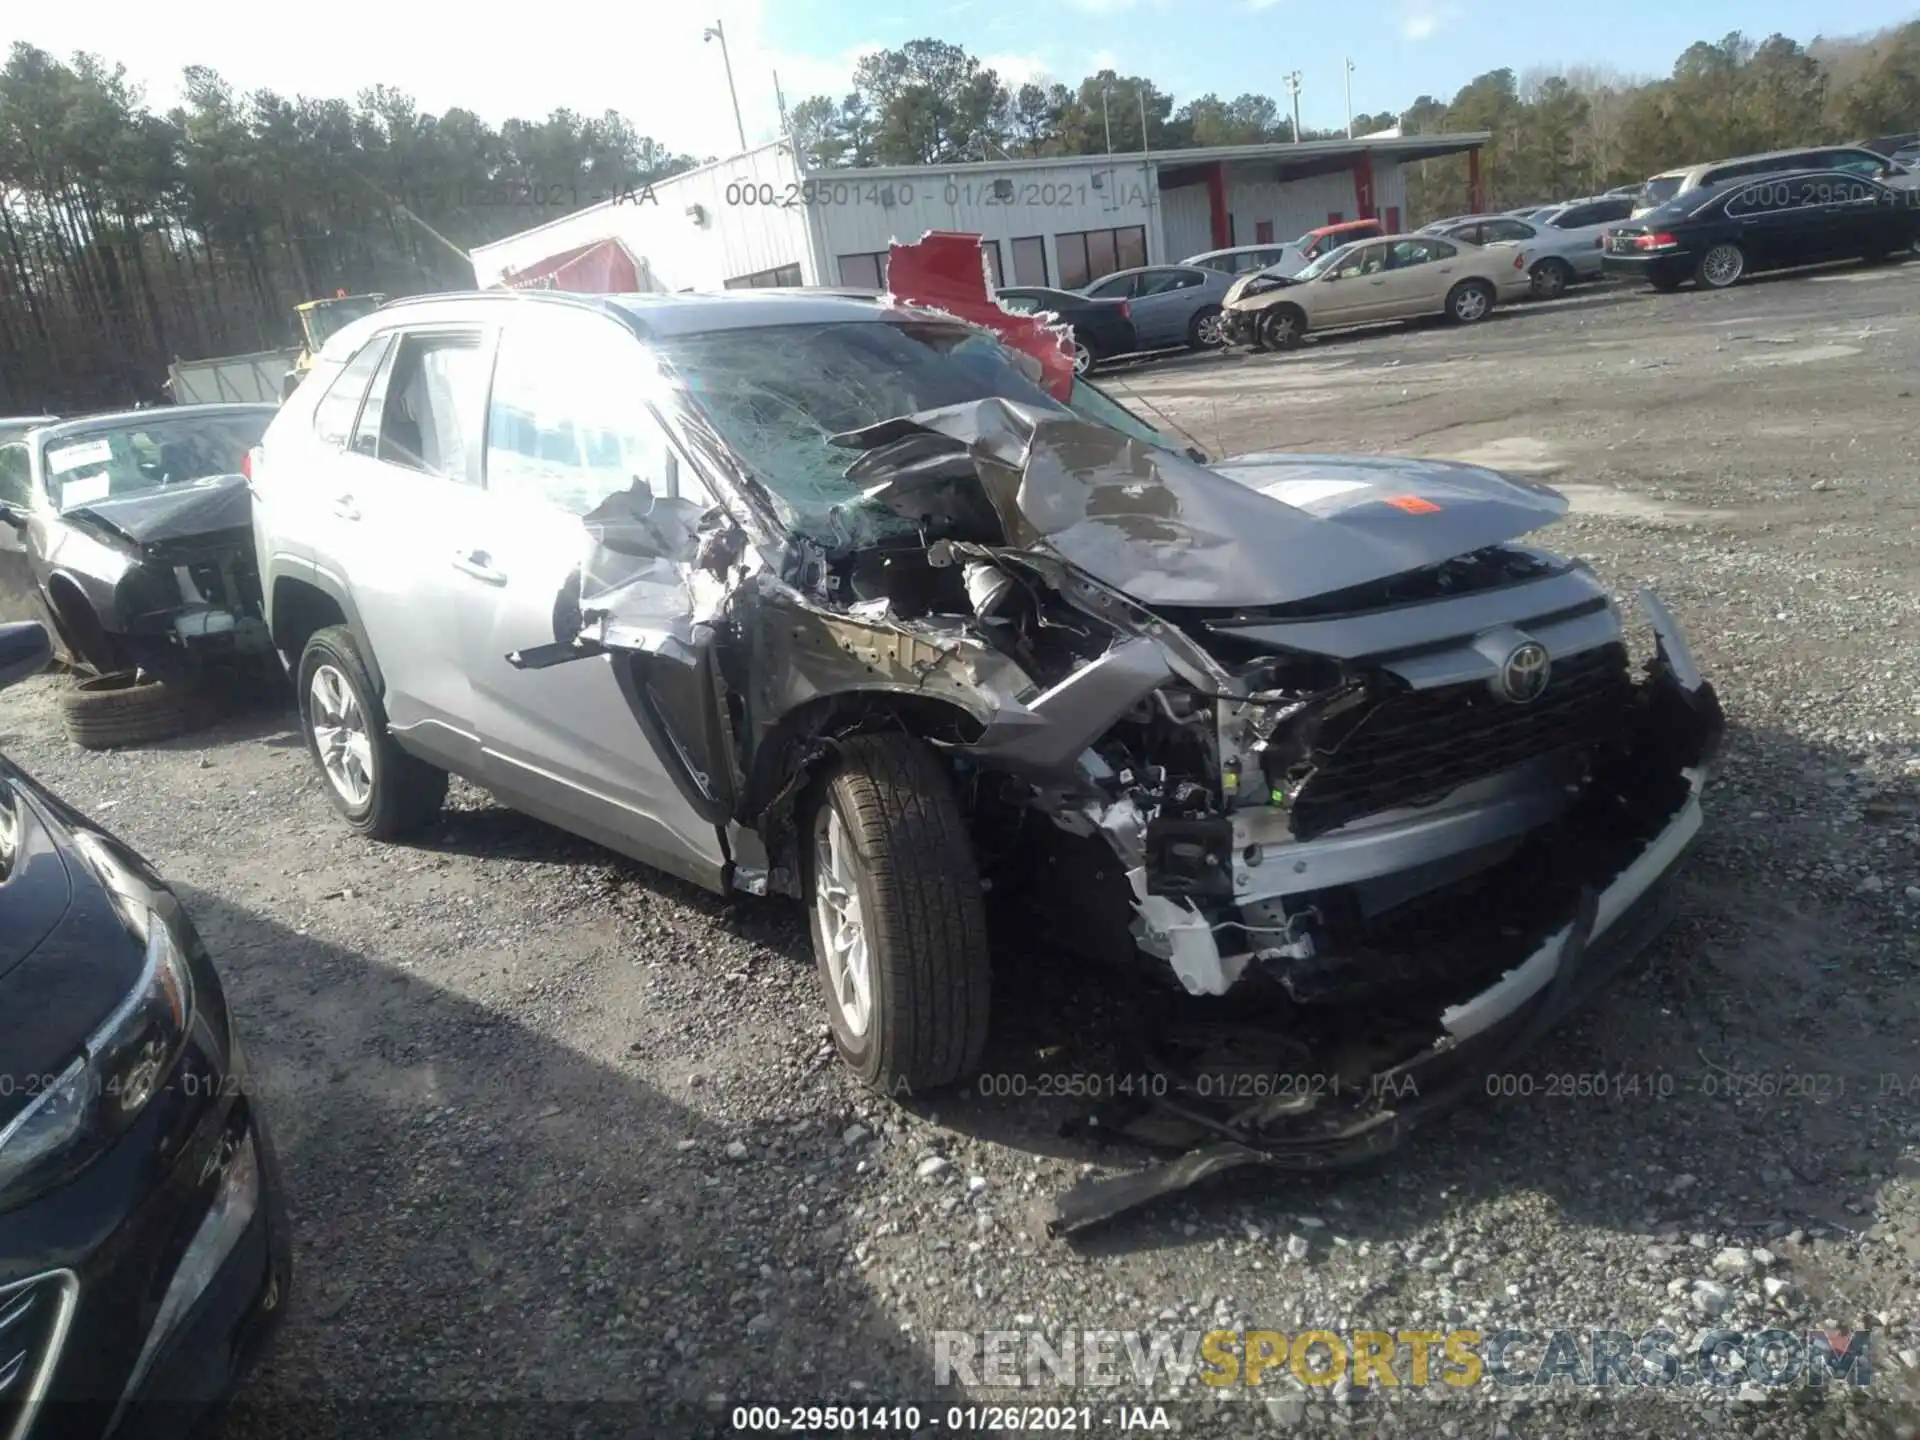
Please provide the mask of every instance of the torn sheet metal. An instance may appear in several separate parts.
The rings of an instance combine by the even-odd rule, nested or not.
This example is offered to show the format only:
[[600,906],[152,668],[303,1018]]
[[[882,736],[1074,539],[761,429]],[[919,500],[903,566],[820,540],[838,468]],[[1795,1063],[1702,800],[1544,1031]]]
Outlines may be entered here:
[[1070,328],[1006,310],[991,294],[991,279],[981,235],[931,230],[914,244],[893,243],[889,252],[887,282],[890,299],[940,311],[996,333],[1008,347],[1037,361],[1041,370],[1040,384],[1047,394],[1064,404],[1070,400],[1075,377]]
[[[1038,544],[1144,605],[1244,608],[1293,603],[1444,561],[1471,547],[1513,537],[1557,518],[1562,508],[1491,474],[1478,502],[1460,505],[1471,526],[1375,504],[1319,513],[1296,507],[1163,448],[1154,447],[1108,428],[994,397],[899,417],[834,437],[834,443],[863,452],[848,468],[848,479],[871,482],[865,496],[903,518],[944,520],[965,538],[1022,547]],[[1462,491],[1474,488],[1476,477],[1446,472],[1444,485]],[[999,521],[997,538],[984,534],[988,509]]]

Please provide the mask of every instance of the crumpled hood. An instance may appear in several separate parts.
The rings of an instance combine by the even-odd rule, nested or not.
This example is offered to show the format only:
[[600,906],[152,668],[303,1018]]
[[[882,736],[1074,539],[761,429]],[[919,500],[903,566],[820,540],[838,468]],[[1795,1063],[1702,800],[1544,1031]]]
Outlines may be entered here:
[[1387,458],[1281,454],[1247,455],[1208,467],[1101,426],[995,398],[906,415],[835,439],[863,453],[848,470],[849,479],[873,482],[865,493],[905,517],[954,520],[979,539],[1046,548],[1101,582],[1149,606],[1248,608],[1288,604],[1400,574],[1533,531],[1566,513],[1567,501],[1548,488],[1458,463]]
[[244,476],[220,475],[130,496],[100,500],[62,513],[65,520],[116,534],[138,545],[197,538],[231,530],[251,528],[251,494]]

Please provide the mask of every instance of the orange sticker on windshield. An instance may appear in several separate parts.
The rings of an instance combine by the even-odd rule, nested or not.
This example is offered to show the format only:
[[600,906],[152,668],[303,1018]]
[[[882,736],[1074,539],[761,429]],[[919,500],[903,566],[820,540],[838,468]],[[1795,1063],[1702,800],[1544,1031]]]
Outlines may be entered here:
[[1437,513],[1441,507],[1423,498],[1412,494],[1385,498],[1384,503],[1400,509],[1407,513],[1420,515]]

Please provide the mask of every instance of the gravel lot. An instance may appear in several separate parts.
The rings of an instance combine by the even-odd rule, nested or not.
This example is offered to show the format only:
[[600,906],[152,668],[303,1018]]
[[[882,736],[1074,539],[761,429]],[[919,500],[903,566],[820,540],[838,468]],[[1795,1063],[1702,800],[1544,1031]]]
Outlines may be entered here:
[[[1306,1389],[1287,1379],[1170,1409],[1185,1434],[1911,1434],[1920,1363],[1920,550],[1920,264],[1772,279],[1715,295],[1604,292],[1507,312],[1474,329],[1392,329],[1314,343],[1296,354],[1180,361],[1121,374],[1116,385],[1165,411],[1216,453],[1279,448],[1447,455],[1550,478],[1577,506],[1544,542],[1590,560],[1620,594],[1651,582],[1680,616],[1734,726],[1678,922],[1640,968],[1537,1052],[1527,1095],[1479,1100],[1369,1169],[1315,1182],[1234,1176],[1070,1242],[1041,1238],[1032,1211],[1086,1168],[1118,1172],[1146,1157],[1061,1136],[1069,1102],[963,1096],[905,1108],[860,1092],[832,1060],[798,908],[708,897],[456,788],[445,823],[416,846],[370,846],[337,824],[285,706],[265,705],[182,742],[113,756],[82,753],[59,737],[51,677],[0,695],[0,741],[12,758],[145,852],[180,888],[229,979],[286,1167],[297,1237],[295,1292],[283,1332],[218,1432],[224,1440],[327,1434],[727,1434],[716,1402],[930,1402],[932,1331],[1025,1328],[1675,1328],[1873,1328],[1871,1396],[1582,1396],[1568,1390]],[[1100,978],[1058,973],[1010,939],[990,1073],[1035,1077],[1100,1068]],[[1668,1092],[1547,1098],[1551,1074],[1669,1075]],[[530,1398],[582,1408],[455,1409]]]

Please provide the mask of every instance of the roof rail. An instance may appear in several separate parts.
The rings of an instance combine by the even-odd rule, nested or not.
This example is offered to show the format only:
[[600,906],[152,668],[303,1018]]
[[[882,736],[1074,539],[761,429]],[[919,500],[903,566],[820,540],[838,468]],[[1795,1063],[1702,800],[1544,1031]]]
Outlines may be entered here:
[[606,300],[606,296],[554,290],[525,289],[481,289],[444,291],[404,297],[390,301],[380,308],[384,311],[411,305],[419,305],[454,300],[490,299],[496,301],[514,301],[523,303],[530,299],[557,301],[596,309]]

